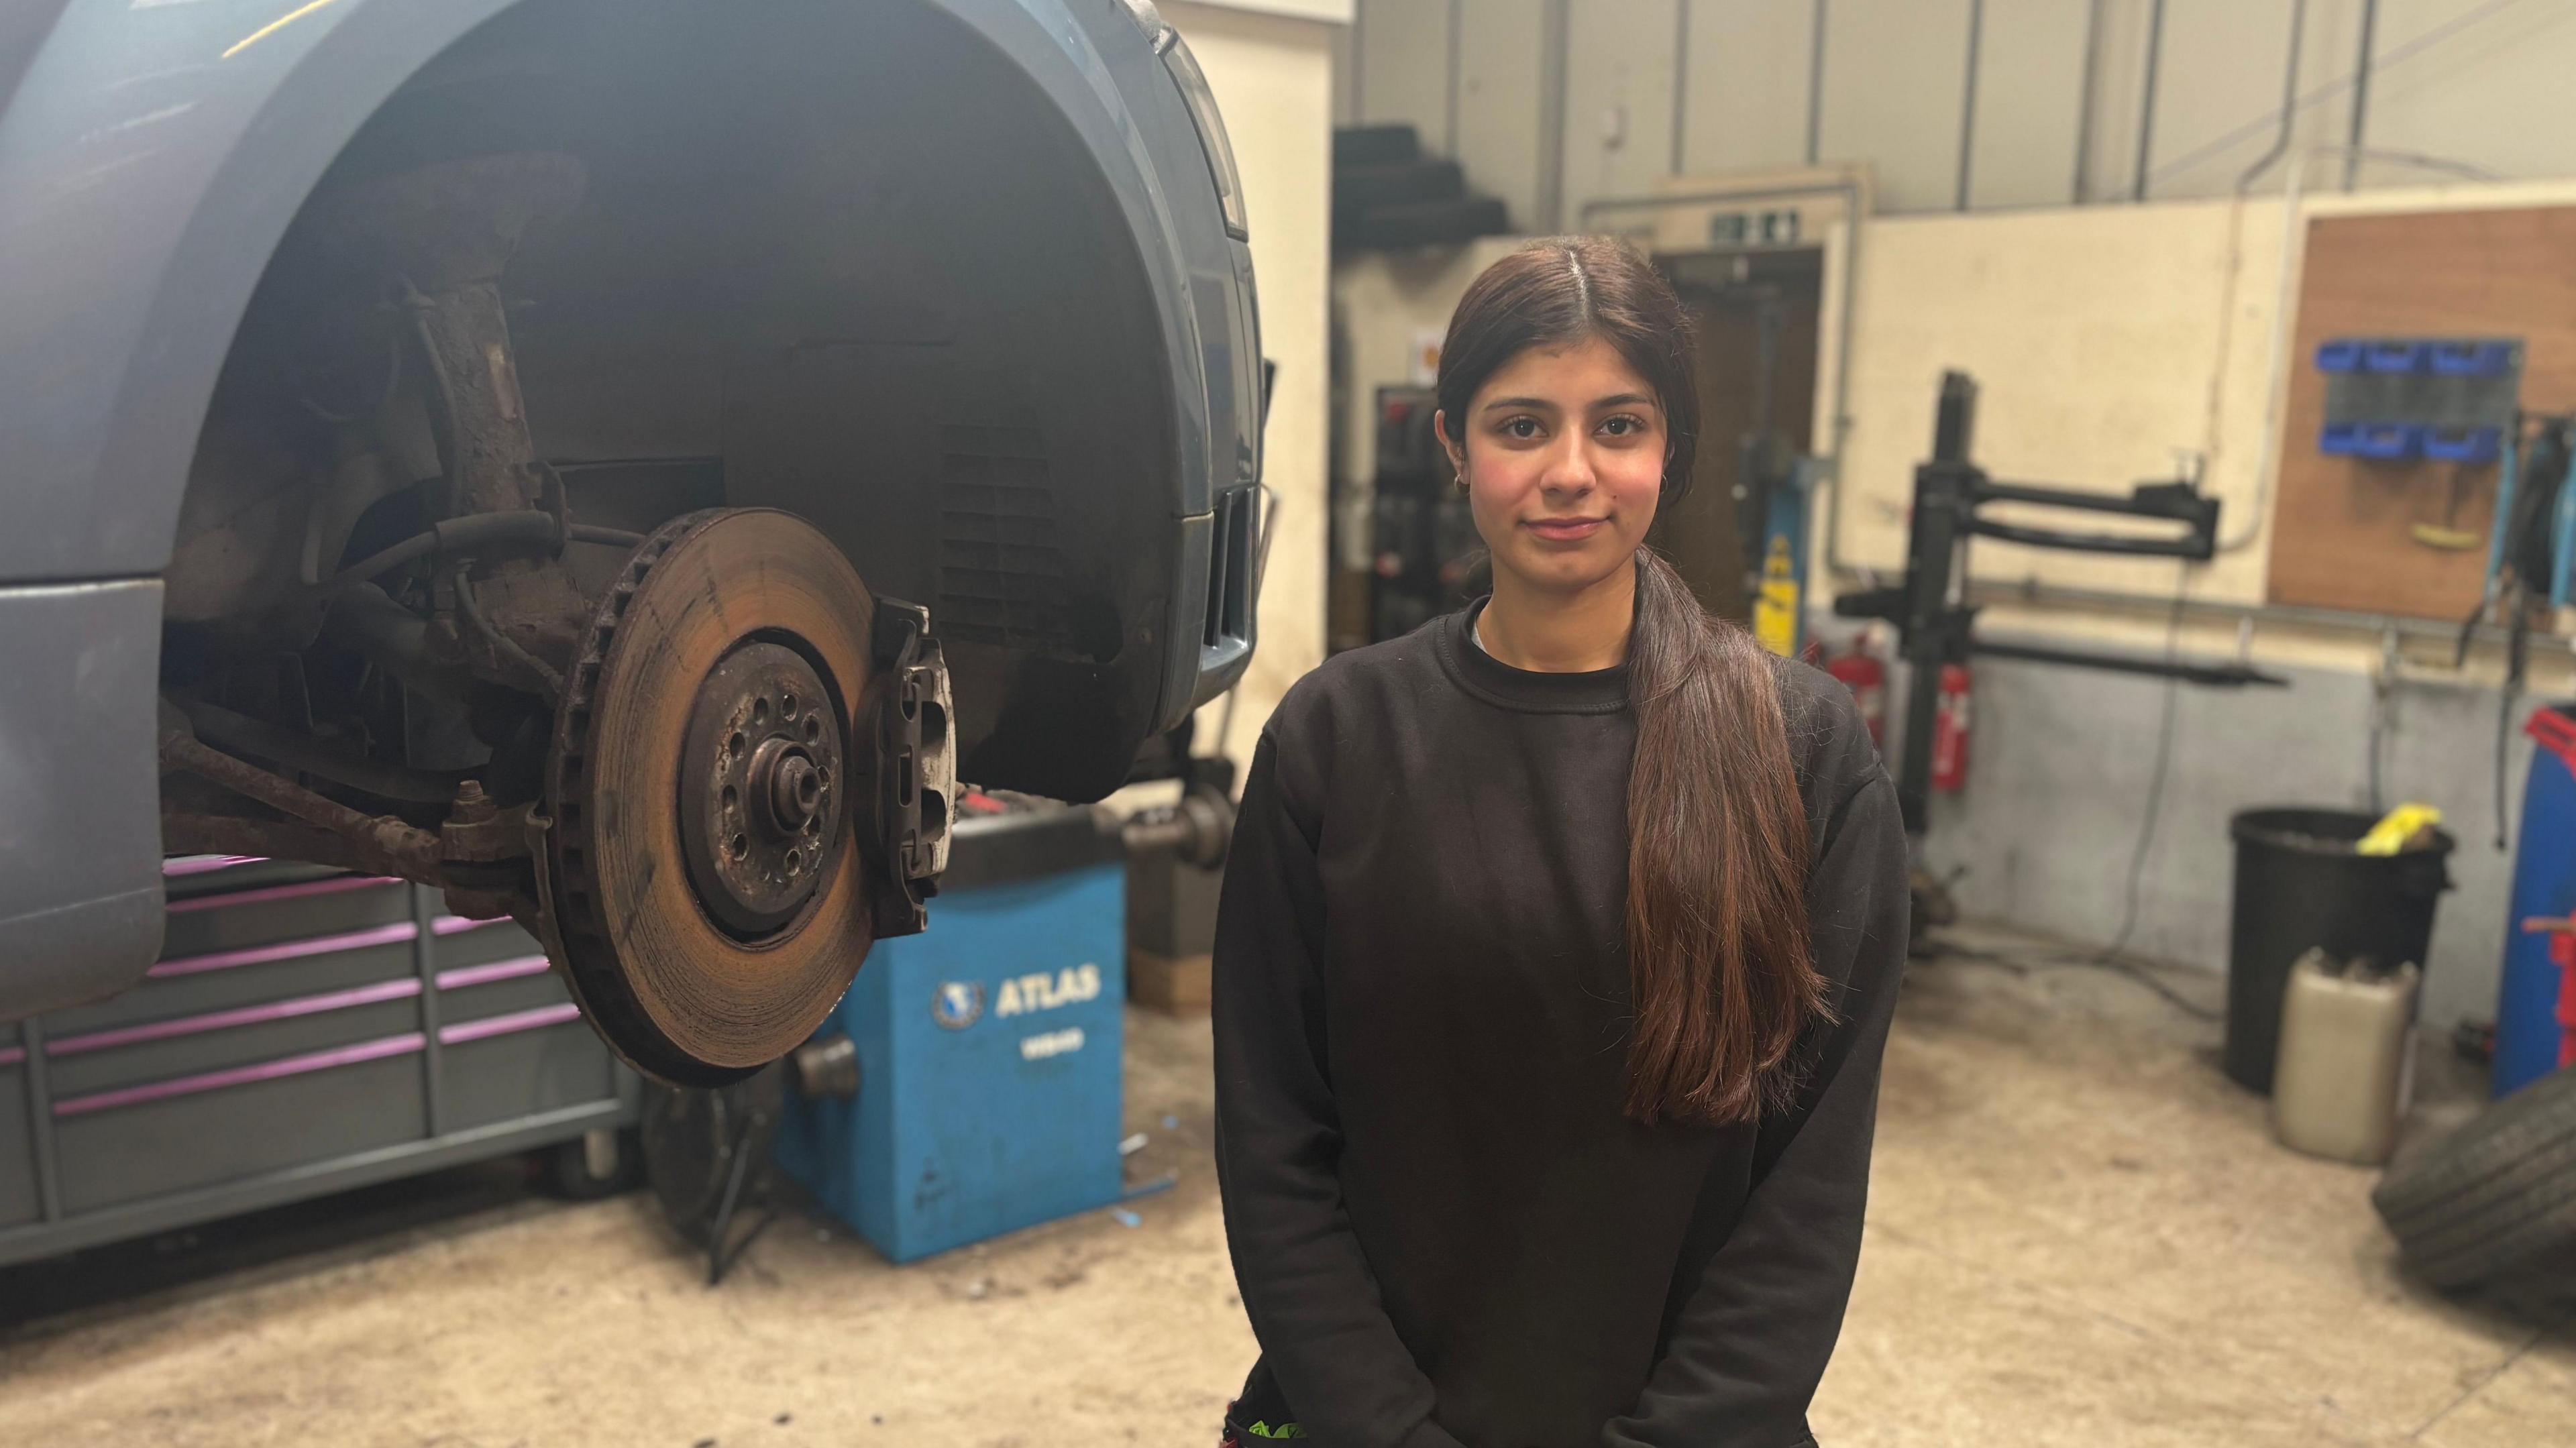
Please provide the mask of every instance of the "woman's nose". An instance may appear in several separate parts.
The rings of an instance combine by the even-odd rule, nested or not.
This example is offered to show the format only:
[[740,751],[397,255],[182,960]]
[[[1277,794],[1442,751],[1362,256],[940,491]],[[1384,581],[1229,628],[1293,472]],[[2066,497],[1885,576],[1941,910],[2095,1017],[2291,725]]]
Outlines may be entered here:
[[1551,495],[1579,496],[1595,486],[1595,474],[1582,438],[1566,438],[1553,449],[1539,480],[1541,488]]

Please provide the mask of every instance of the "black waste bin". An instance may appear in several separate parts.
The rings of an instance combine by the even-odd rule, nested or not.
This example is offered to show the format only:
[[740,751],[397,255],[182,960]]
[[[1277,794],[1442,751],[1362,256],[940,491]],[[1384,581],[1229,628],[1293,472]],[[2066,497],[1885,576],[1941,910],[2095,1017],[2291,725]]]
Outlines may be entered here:
[[2383,856],[2358,854],[2356,844],[2377,821],[2372,815],[2340,810],[2267,808],[2238,813],[2230,823],[2236,848],[2224,1052],[2224,1072],[2241,1085],[2268,1095],[2273,1084],[2284,993],[2291,967],[2304,952],[2318,947],[2339,958],[2365,957],[2389,965],[2424,962],[2439,894],[2449,886],[2446,863],[2456,840],[2437,829],[2430,844]]

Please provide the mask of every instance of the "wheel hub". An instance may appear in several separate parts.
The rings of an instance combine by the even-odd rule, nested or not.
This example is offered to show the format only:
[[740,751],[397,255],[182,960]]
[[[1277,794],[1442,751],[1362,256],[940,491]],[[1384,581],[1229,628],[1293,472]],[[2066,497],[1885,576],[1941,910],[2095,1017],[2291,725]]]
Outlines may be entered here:
[[766,641],[743,645],[708,675],[697,691],[682,763],[682,853],[701,901],[720,924],[740,939],[757,939],[791,922],[826,876],[830,854],[841,846],[842,750],[847,728],[809,662],[792,648]]

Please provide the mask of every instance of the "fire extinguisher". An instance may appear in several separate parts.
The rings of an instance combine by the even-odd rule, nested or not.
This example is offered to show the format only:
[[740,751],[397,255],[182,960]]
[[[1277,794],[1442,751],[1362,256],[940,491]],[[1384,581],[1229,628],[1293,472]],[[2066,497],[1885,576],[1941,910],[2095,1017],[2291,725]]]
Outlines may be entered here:
[[1931,782],[1934,791],[1956,792],[1963,788],[1967,775],[1971,716],[1971,674],[1964,663],[1944,663],[1939,672],[1932,747]]
[[1832,656],[1824,665],[1827,672],[1845,685],[1852,695],[1874,745],[1883,745],[1885,665],[1869,648],[1870,634],[1865,630],[1843,651]]

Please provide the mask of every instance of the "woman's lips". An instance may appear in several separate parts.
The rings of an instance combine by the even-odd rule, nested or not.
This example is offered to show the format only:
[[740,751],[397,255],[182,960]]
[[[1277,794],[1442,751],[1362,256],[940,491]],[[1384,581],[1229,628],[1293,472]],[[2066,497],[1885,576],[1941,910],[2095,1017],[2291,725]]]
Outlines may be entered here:
[[1573,542],[1588,538],[1607,524],[1604,518],[1526,519],[1522,525],[1542,539],[1560,542]]

